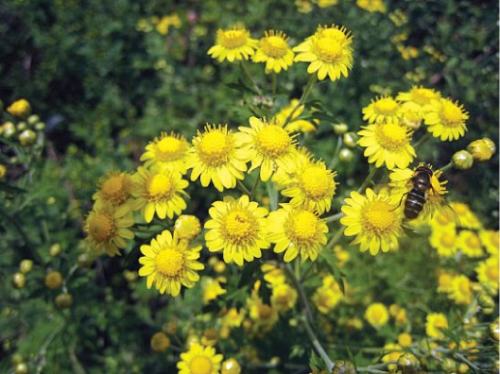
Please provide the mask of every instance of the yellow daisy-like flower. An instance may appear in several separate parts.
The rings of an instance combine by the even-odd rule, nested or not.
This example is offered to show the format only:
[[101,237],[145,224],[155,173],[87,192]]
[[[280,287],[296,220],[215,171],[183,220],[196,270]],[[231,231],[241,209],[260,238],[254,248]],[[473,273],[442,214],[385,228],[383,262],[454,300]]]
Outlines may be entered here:
[[444,329],[448,329],[449,326],[447,318],[444,314],[440,313],[429,313],[426,318],[426,333],[428,337],[440,339],[444,338],[445,336],[442,331]]
[[441,271],[438,276],[438,283],[437,292],[442,293],[448,293],[452,290],[452,286],[453,280],[456,276],[455,274],[444,272],[446,271]]
[[147,278],[147,288],[150,289],[153,285],[162,294],[166,293],[175,297],[180,294],[181,285],[191,289],[199,279],[198,271],[204,269],[204,265],[197,261],[200,257],[201,245],[193,246],[189,246],[186,241],[179,241],[167,230],[165,230],[151,241],[150,245],[143,245],[139,248],[144,256],[139,258],[139,262],[142,266],[139,270],[138,274]]
[[285,262],[290,262],[300,254],[302,262],[309,258],[314,262],[321,251],[323,246],[327,241],[326,235],[328,228],[325,222],[318,217],[310,208],[302,207],[293,208],[290,204],[281,204],[281,208],[269,214],[269,232],[268,239],[275,244],[274,251],[277,253],[285,252],[284,259]]
[[282,168],[287,172],[292,172],[294,168],[294,157],[296,153],[295,142],[292,136],[279,124],[275,121],[267,122],[265,119],[261,120],[255,117],[249,118],[250,127],[238,127],[243,135],[244,148],[252,163],[248,173],[260,166],[260,177],[262,181],[267,181],[275,170]]
[[428,111],[424,117],[424,122],[428,127],[428,131],[435,137],[440,138],[441,141],[447,141],[456,140],[465,135],[466,127],[465,121],[470,117],[464,109],[463,105],[459,105],[457,101],[456,103],[447,98],[442,98],[438,100],[433,100],[428,107]]
[[441,257],[452,257],[458,252],[457,241],[457,237],[456,232],[454,226],[445,226],[441,229],[437,229],[433,230],[429,238],[430,245],[437,250],[438,255]]
[[390,124],[399,124],[399,118],[400,106],[398,102],[393,98],[389,96],[384,96],[372,100],[370,104],[362,109],[363,116],[363,120],[367,121],[371,124],[379,123]]
[[385,3],[381,0],[357,0],[356,3],[357,6],[371,13],[376,12],[384,13],[386,12],[386,8]]
[[178,374],[219,374],[223,358],[223,354],[217,354],[215,348],[211,346],[204,347],[198,343],[194,343],[190,345],[188,352],[182,353],[180,354],[181,361],[177,363],[177,367],[179,370]]
[[464,275],[459,275],[453,278],[450,292],[448,293],[448,297],[453,300],[457,304],[463,304],[467,305],[471,303],[473,294],[472,295],[471,284],[469,278]]
[[217,299],[217,297],[226,293],[226,290],[222,288],[218,280],[210,277],[204,277],[201,283],[203,291],[203,303],[204,305],[208,304],[211,300]]
[[179,215],[187,206],[183,198],[188,196],[184,189],[188,186],[188,182],[182,178],[180,173],[166,169],[161,171],[155,171],[149,170],[144,167],[139,167],[133,177],[135,185],[133,194],[137,199],[137,203],[138,209],[141,209],[144,219],[147,223],[151,222],[156,213],[161,220],[167,217],[172,219],[174,215]]
[[273,286],[271,298],[271,303],[279,312],[284,313],[291,309],[295,306],[298,296],[297,291],[287,283],[284,283]]
[[258,41],[250,37],[250,32],[243,27],[238,25],[225,30],[218,30],[216,37],[216,44],[209,49],[208,54],[213,58],[221,62],[227,59],[230,62],[244,60],[248,60],[255,52],[255,50],[258,46]]
[[[315,131],[319,121],[315,120],[313,123],[304,119],[299,119],[300,115],[302,114],[305,107],[304,105],[300,105],[295,111],[289,121],[285,126],[284,129],[290,133],[297,132],[302,132],[307,133]],[[292,99],[289,106],[282,108],[275,116],[276,122],[280,123],[284,123],[288,118],[292,112],[297,106],[300,101],[297,99]]]
[[[292,171],[286,172],[283,168],[279,168],[272,174],[272,182],[274,183],[277,190],[282,190],[286,188],[291,184],[294,183],[294,179],[295,173]],[[295,153],[293,160],[294,165],[293,170],[295,170],[298,165],[302,165],[309,162],[312,162],[313,156],[306,147],[299,147]]]
[[342,76],[347,77],[351,68],[352,70],[353,62],[352,49],[350,46],[352,38],[349,32],[343,27],[332,25],[331,27],[323,26],[319,26],[317,32],[292,50],[298,53],[295,58],[295,61],[302,62],[310,62],[307,71],[310,74],[317,74],[318,80],[324,80],[327,76],[333,81],[337,80]]
[[407,103],[412,103],[419,106],[422,109],[428,105],[434,100],[438,100],[441,98],[441,94],[432,89],[425,88],[421,86],[414,86],[407,92],[401,92],[396,96],[396,100]]
[[270,30],[265,32],[265,36],[259,40],[258,49],[252,57],[253,62],[259,63],[262,62],[266,63],[265,72],[268,73],[274,72],[279,74],[282,70],[286,70],[293,64],[294,54],[288,44],[288,37],[281,31]]
[[408,348],[410,348],[412,344],[413,340],[412,336],[408,333],[404,332],[398,335],[398,344],[403,347]]
[[480,230],[479,233],[480,238],[482,243],[485,247],[487,252],[491,254],[493,256],[499,256],[500,238],[499,231],[491,230]]
[[7,173],[7,167],[5,165],[1,164],[0,165],[0,180],[4,179]]
[[482,229],[482,224],[478,217],[473,213],[468,205],[464,203],[458,202],[450,202],[450,207],[456,214],[459,218],[460,227],[470,229],[478,229],[476,230]]
[[[388,362],[397,362],[398,360],[403,354],[404,353],[402,348],[401,345],[393,343],[387,343],[389,344],[385,344],[383,348],[384,352],[389,352],[383,356],[381,360],[385,363]],[[387,367],[390,373],[397,371],[395,370],[397,366],[396,364],[395,364],[389,364]]]
[[215,201],[209,211],[210,219],[205,223],[204,227],[209,230],[205,236],[207,248],[212,252],[223,251],[223,258],[226,263],[231,263],[233,260],[237,265],[242,266],[245,261],[251,262],[255,258],[260,258],[262,254],[260,249],[266,249],[270,247],[270,243],[266,237],[268,224],[267,216],[268,210],[262,207],[259,207],[257,202],[250,201],[248,196],[244,195],[237,200],[229,196],[222,201]]
[[254,325],[252,327],[254,333],[258,334],[267,332],[271,330],[279,319],[278,311],[276,307],[266,304],[262,300],[258,295],[258,290],[260,287],[260,281],[257,281],[251,294],[251,297],[247,299],[248,314]]
[[499,256],[492,256],[486,260],[479,263],[475,270],[478,275],[478,279],[481,284],[484,284],[496,290],[500,289],[499,288]]
[[423,109],[417,104],[413,102],[406,102],[402,104],[401,103],[399,112],[400,120],[400,124],[406,126],[412,130],[416,130],[420,128],[423,119],[424,113]]
[[203,187],[207,187],[211,181],[216,189],[222,192],[224,188],[228,189],[236,187],[237,180],[244,180],[244,173],[247,169],[246,163],[250,160],[251,156],[250,152],[241,148],[245,139],[245,134],[241,133],[234,133],[230,130],[228,130],[227,125],[217,127],[207,124],[203,133],[198,132],[197,136],[193,138],[191,151],[188,161],[188,168],[192,168],[191,176],[191,180],[194,181],[199,178]]
[[317,289],[313,295],[312,300],[315,305],[320,313],[327,314],[344,298],[344,294],[341,289],[338,283],[332,275],[326,275],[322,281],[322,286]]
[[345,198],[345,204],[341,209],[345,216],[340,221],[342,225],[347,226],[343,234],[347,236],[356,236],[351,245],[360,244],[360,250],[363,252],[369,249],[370,255],[375,255],[381,250],[384,252],[398,248],[398,238],[403,235],[400,213],[396,211],[397,205],[391,202],[389,197],[384,193],[375,194],[374,191],[368,188],[365,196],[353,191],[350,198]]
[[264,280],[273,287],[286,282],[286,278],[285,273],[283,269],[278,267],[274,264],[266,263],[261,266],[261,270],[263,274]]
[[98,205],[105,201],[116,207],[126,203],[128,203],[133,211],[135,207],[135,203],[132,198],[133,184],[132,176],[128,172],[114,171],[110,171],[100,178],[97,185],[98,191],[91,196],[96,202],[97,207]]
[[337,183],[334,180],[337,173],[327,169],[324,161],[311,161],[297,165],[292,183],[289,184],[287,188],[282,191],[282,195],[292,198],[290,204],[296,207],[304,205],[309,206],[320,214],[330,211],[331,206],[331,202],[335,192]]
[[109,203],[105,202],[89,213],[83,230],[87,233],[86,241],[96,252],[99,256],[102,252],[106,252],[109,256],[120,255],[119,249],[124,249],[127,245],[127,240],[132,240],[135,234],[129,229],[135,222],[131,210],[127,205],[122,205],[118,207],[114,207]]
[[384,304],[380,303],[374,303],[369,305],[365,312],[364,316],[365,318],[371,326],[377,329],[383,326],[388,323],[389,317],[389,313],[387,308]]
[[140,160],[144,162],[144,166],[148,168],[154,167],[165,168],[185,174],[187,170],[186,165],[186,160],[189,148],[189,144],[183,136],[172,133],[170,135],[162,131],[161,136],[156,138],[146,146],[146,152],[141,155]]
[[395,167],[402,168],[406,168],[413,160],[416,155],[414,148],[410,144],[412,132],[407,127],[401,126],[395,123],[390,123],[386,124],[372,124],[365,127],[357,133],[360,137],[358,144],[366,148],[363,155],[368,158],[368,163],[375,163],[375,167],[379,168],[385,164],[390,171]]
[[457,241],[457,245],[460,250],[468,257],[475,258],[482,257],[484,254],[481,241],[477,233],[470,230],[461,230],[458,236]]
[[325,8],[336,5],[338,4],[338,0],[317,0],[317,3],[318,7],[323,8]]

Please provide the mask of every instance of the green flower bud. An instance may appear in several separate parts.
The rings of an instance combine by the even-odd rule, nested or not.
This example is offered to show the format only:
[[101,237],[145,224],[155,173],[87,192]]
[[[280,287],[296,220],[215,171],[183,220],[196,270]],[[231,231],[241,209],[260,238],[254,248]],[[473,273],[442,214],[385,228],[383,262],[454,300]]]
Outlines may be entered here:
[[17,130],[21,132],[22,131],[27,129],[28,127],[27,123],[25,121],[22,121],[18,122],[17,126]]
[[34,126],[35,130],[39,131],[43,131],[44,130],[46,125],[45,124],[44,122],[37,122]]
[[29,129],[25,129],[19,136],[19,142],[24,146],[29,146],[33,145],[36,141],[37,137],[37,134],[33,131]]
[[339,360],[335,361],[333,369],[332,368],[331,374],[356,374],[356,371],[354,366],[351,362],[342,360]]
[[61,252],[61,245],[58,243],[53,243],[49,249],[49,252],[50,256],[54,257],[58,256]]
[[495,303],[491,296],[484,292],[481,292],[478,297],[478,302],[481,307],[486,309],[487,308],[493,308],[495,305]]
[[471,168],[474,160],[472,155],[468,152],[464,150],[455,153],[452,157],[452,161],[455,168],[459,170],[466,170]]
[[25,259],[20,262],[19,269],[21,273],[26,274],[30,272],[32,270],[33,266],[33,261],[28,259]]
[[72,295],[68,293],[60,293],[55,299],[55,303],[59,308],[64,309],[68,308],[72,305],[73,301]]
[[494,322],[492,322],[489,326],[489,333],[492,339],[493,339],[498,342],[499,340],[500,342],[500,329],[499,318],[496,318]]
[[18,363],[15,368],[15,374],[28,374],[29,372],[29,368],[27,364],[23,362],[19,363]]
[[11,281],[13,286],[17,289],[21,289],[24,288],[26,281],[25,275],[23,273],[17,272],[12,276],[12,277]]
[[356,147],[357,143],[357,142],[359,138],[357,134],[353,132],[349,132],[343,135],[343,140],[346,146],[350,148],[352,148]]
[[0,134],[2,134],[5,138],[9,138],[13,136],[16,132],[16,128],[14,124],[10,121],[8,122],[3,123],[0,129]]
[[333,127],[334,133],[337,135],[342,135],[346,133],[348,129],[348,127],[347,125],[343,123],[338,123],[340,124],[334,124]]
[[37,115],[30,115],[27,120],[29,125],[34,125],[40,121],[40,117]]
[[441,363],[441,367],[444,372],[448,374],[455,373],[457,370],[457,363],[453,360],[449,358],[445,358]]
[[496,150],[496,147],[494,143],[491,139],[485,138],[481,139],[471,142],[467,147],[467,151],[471,153],[475,161],[481,162],[488,161],[492,157]]
[[402,373],[403,374],[417,374],[419,369],[420,363],[416,356],[410,353],[404,353],[404,354],[400,356],[397,362],[397,367]]
[[349,149],[348,148],[344,148],[340,150],[339,155],[339,160],[345,163],[348,163],[352,161],[354,157],[354,156],[353,152]]

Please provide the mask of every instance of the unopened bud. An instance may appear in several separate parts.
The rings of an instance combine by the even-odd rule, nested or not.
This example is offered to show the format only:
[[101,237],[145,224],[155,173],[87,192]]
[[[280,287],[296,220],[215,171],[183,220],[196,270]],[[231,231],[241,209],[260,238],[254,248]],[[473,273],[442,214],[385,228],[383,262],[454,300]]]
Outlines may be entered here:
[[12,115],[15,116],[22,118],[26,118],[30,113],[31,115],[31,107],[28,101],[24,99],[20,99],[11,104],[7,109],[7,112]]
[[457,369],[457,363],[453,360],[449,358],[445,358],[441,363],[441,367],[444,372],[448,374],[455,373]]
[[499,318],[496,318],[495,321],[490,324],[488,328],[490,336],[493,339],[497,342],[500,340],[500,327]]
[[32,270],[33,266],[33,261],[29,259],[25,259],[20,262],[19,269],[21,273],[26,274],[30,272]]
[[25,129],[19,136],[19,142],[24,146],[29,146],[33,145],[36,141],[37,137],[37,134],[33,131],[29,129]]
[[352,161],[354,156],[353,152],[349,149],[348,148],[344,148],[340,150],[339,155],[339,160],[345,163],[348,163]]
[[496,146],[492,140],[488,138],[484,138],[471,142],[467,147],[467,151],[471,153],[475,161],[481,162],[488,161],[492,157],[496,150]]
[[335,361],[334,366],[331,372],[331,374],[356,374],[356,370],[354,366],[351,362],[342,360],[339,360]]
[[474,160],[472,155],[468,152],[464,150],[463,150],[456,152],[452,157],[452,161],[455,168],[459,170],[466,170],[471,168]]
[[221,374],[240,374],[241,372],[241,367],[237,360],[233,358],[230,358],[222,363],[221,372]]
[[359,138],[357,134],[353,132],[348,132],[350,133],[345,133],[343,136],[343,140],[346,146],[350,148],[352,148],[356,147],[358,139]]
[[342,135],[346,133],[348,129],[348,127],[347,125],[343,123],[338,123],[340,124],[334,124],[333,127],[334,133],[337,135]]
[[40,121],[40,117],[37,115],[30,115],[27,120],[28,124],[33,125],[34,125]]
[[177,218],[174,227],[174,234],[180,239],[184,239],[189,241],[195,238],[201,231],[201,224],[199,220],[196,216],[192,215],[182,215]]
[[4,123],[3,124],[0,129],[0,134],[4,136],[5,138],[9,138],[13,136],[16,132],[16,128],[14,124],[13,123],[9,121]]
[[481,293],[480,293],[478,297],[478,301],[479,305],[483,308],[493,308],[495,305],[495,303],[492,297],[490,297],[487,293],[483,292]]
[[73,303],[73,298],[71,294],[67,293],[60,293],[55,299],[55,303],[59,308],[64,309],[69,308]]
[[410,353],[404,353],[404,354],[400,356],[397,362],[397,367],[402,373],[403,374],[414,374],[418,373],[418,368],[419,370],[420,363],[416,356]]

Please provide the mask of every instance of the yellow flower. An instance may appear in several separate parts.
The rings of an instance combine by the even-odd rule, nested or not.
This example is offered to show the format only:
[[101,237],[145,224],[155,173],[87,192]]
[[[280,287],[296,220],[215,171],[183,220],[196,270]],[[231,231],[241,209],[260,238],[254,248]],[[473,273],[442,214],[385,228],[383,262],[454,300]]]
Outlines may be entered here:
[[269,124],[265,119],[261,120],[255,117],[249,118],[250,127],[239,127],[239,130],[244,134],[243,139],[245,151],[250,154],[249,158],[252,162],[251,166],[248,172],[260,167],[260,177],[262,181],[268,181],[274,170],[282,168],[287,172],[292,172],[295,166],[294,159],[296,152],[295,143],[292,137],[283,129],[281,125],[273,121]]
[[241,372],[241,367],[237,360],[233,358],[230,358],[222,363],[222,367],[221,374],[240,374]]
[[331,206],[331,202],[335,192],[337,183],[334,180],[337,173],[327,169],[324,161],[308,161],[297,165],[292,181],[287,188],[282,191],[283,196],[291,197],[290,204],[295,207],[304,206],[309,206],[320,214],[330,211]]
[[150,341],[150,345],[153,351],[158,352],[163,352],[167,350],[170,346],[170,340],[167,335],[163,332],[157,332],[151,337]]
[[310,74],[317,74],[317,79],[324,80],[327,76],[333,81],[337,80],[342,76],[347,77],[353,64],[352,48],[350,46],[352,38],[348,31],[343,27],[332,25],[331,27],[323,26],[319,26],[317,32],[292,50],[298,53],[294,61],[306,62],[310,62],[307,71]]
[[428,337],[440,339],[444,338],[445,336],[442,331],[444,329],[448,329],[448,322],[447,318],[444,314],[440,313],[429,313],[426,318],[426,333]]
[[384,304],[380,303],[374,303],[369,305],[365,312],[364,316],[365,318],[371,326],[377,329],[383,326],[388,323],[389,317],[389,313],[387,308]]
[[331,6],[336,5],[338,4],[338,0],[317,0],[317,3],[318,7],[322,8],[326,8]]
[[31,114],[31,107],[29,103],[26,99],[19,99],[13,103],[8,107],[7,107],[6,111],[10,114],[17,117],[24,118]]
[[384,124],[370,124],[357,133],[360,137],[358,144],[366,148],[363,155],[368,158],[368,163],[375,163],[375,167],[380,168],[384,163],[390,171],[395,167],[402,168],[406,168],[413,160],[416,155],[414,148],[410,144],[412,133],[407,127],[398,125],[397,123],[390,123]]
[[172,133],[169,135],[163,131],[160,136],[156,138],[146,146],[146,152],[141,155],[140,160],[144,162],[144,166],[148,168],[154,167],[165,168],[178,172],[182,174],[187,174],[186,161],[189,148],[189,144],[183,136]]
[[350,259],[350,252],[345,249],[341,246],[339,245],[335,245],[333,249],[337,262],[338,269],[339,268],[343,268],[345,265]]
[[482,248],[482,244],[478,235],[474,231],[468,230],[461,230],[458,236],[457,241],[457,246],[466,256],[474,258],[481,257],[484,255],[483,249]]
[[496,290],[500,289],[499,288],[499,256],[492,256],[484,261],[480,262],[475,269],[478,275],[478,279],[481,284],[484,284]]
[[274,264],[268,263],[266,263],[261,266],[261,270],[263,274],[264,280],[268,283],[273,287],[286,282],[286,276],[284,270],[278,267]]
[[339,285],[335,279],[332,275],[328,275],[323,278],[322,282],[322,286],[317,289],[313,295],[312,300],[315,305],[320,313],[327,314],[345,297]]
[[258,295],[258,290],[260,286],[260,282],[256,282],[250,298],[247,299],[247,305],[249,313],[250,318],[254,324],[252,328],[255,333],[264,333],[270,331],[278,320],[279,317],[277,308],[271,305],[266,304],[262,300]]
[[0,165],[0,180],[4,179],[7,173],[7,167],[5,165],[1,164]]
[[162,35],[167,35],[171,26],[178,28],[181,26],[181,22],[179,17],[176,13],[171,15],[162,17],[158,22],[157,22],[155,27],[157,32]]
[[299,99],[292,99],[289,106],[282,108],[275,116],[276,122],[280,123],[284,123],[288,118],[293,111],[294,111],[289,121],[285,126],[284,129],[288,132],[292,133],[297,132],[302,132],[306,133],[315,131],[317,126],[319,122],[315,119],[313,123],[308,121],[304,119],[299,119],[305,107],[304,105],[300,105],[297,109],[295,109],[299,103]]
[[133,188],[133,182],[132,177],[128,172],[110,171],[100,178],[97,185],[98,191],[91,196],[96,202],[96,207],[104,201],[107,202],[116,207],[128,203],[131,209],[134,210],[136,203],[132,196]]
[[177,362],[177,367],[179,370],[178,374],[219,374],[223,358],[223,354],[216,354],[215,348],[210,346],[204,347],[198,343],[194,343],[190,346],[188,351],[180,354],[181,361]]
[[463,304],[467,305],[471,303],[473,294],[472,295],[471,284],[469,278],[464,275],[459,275],[453,279],[450,292],[448,293],[448,297],[453,300],[457,304]]
[[400,123],[405,126],[413,130],[417,130],[421,125],[423,119],[424,113],[421,107],[413,102],[407,102],[400,105],[399,115],[400,117]]
[[[381,360],[385,363],[387,362],[391,362],[398,361],[398,360],[403,354],[404,353],[402,348],[399,344],[391,343],[387,343],[389,344],[385,344],[383,348],[384,352],[389,352],[383,356]],[[390,372],[394,372],[397,366],[396,364],[389,364],[387,368]]]
[[95,250],[98,256],[105,251],[109,256],[120,255],[119,249],[124,249],[127,245],[127,240],[132,240],[135,234],[129,229],[135,222],[131,210],[126,204],[115,208],[109,203],[104,203],[98,207],[96,207],[89,214],[86,220],[84,230],[87,234],[86,240],[90,247]]
[[188,168],[192,168],[191,176],[191,180],[194,181],[199,178],[203,187],[207,187],[211,181],[216,189],[222,192],[224,188],[229,189],[235,187],[238,179],[240,180],[244,179],[244,173],[247,169],[246,163],[250,160],[251,156],[249,152],[240,148],[245,138],[243,133],[234,133],[230,130],[228,130],[227,125],[215,127],[216,126],[207,124],[203,133],[198,132],[197,136],[193,138],[191,151],[188,160]]
[[499,252],[500,240],[499,231],[497,230],[480,230],[479,233],[480,238],[482,243],[486,249],[488,253],[492,255],[493,256],[497,256],[498,258]]
[[223,318],[223,324],[228,326],[231,327],[237,327],[241,326],[241,324],[245,316],[245,312],[242,308],[239,312],[237,309],[233,307],[233,308],[229,309]]
[[182,178],[180,173],[165,169],[161,171],[155,171],[149,170],[144,167],[139,167],[133,177],[135,185],[133,194],[137,199],[137,207],[142,210],[142,215],[147,223],[152,222],[155,212],[161,220],[167,217],[171,219],[176,215],[179,215],[187,206],[183,198],[188,196],[184,189],[188,186],[188,182]]
[[[272,180],[277,190],[283,190],[289,185],[294,182],[294,171],[286,172],[283,168],[279,168],[273,173]],[[312,161],[313,156],[305,146],[298,148],[293,158],[294,165],[292,170],[296,170],[296,165],[301,165]]]
[[429,240],[432,247],[436,249],[439,256],[442,257],[452,257],[458,252],[457,241],[457,237],[455,229],[453,225],[449,225],[444,227],[441,229],[434,229],[431,234]]
[[226,293],[226,290],[221,287],[219,282],[215,279],[210,277],[204,277],[201,283],[203,291],[203,304],[208,304],[212,300],[218,299],[217,297]]
[[385,13],[386,11],[386,7],[383,1],[381,0],[357,0],[356,3],[358,7],[372,13],[375,12]]
[[396,100],[389,96],[384,96],[373,100],[372,100],[370,104],[362,109],[363,116],[363,120],[368,121],[369,124],[381,123],[388,124],[399,124],[399,116],[400,106]]
[[205,236],[207,248],[212,252],[223,251],[223,258],[226,263],[231,263],[233,260],[237,265],[242,266],[244,261],[252,262],[254,258],[260,258],[262,254],[261,249],[266,249],[270,247],[270,243],[266,237],[268,222],[267,218],[268,210],[262,207],[259,207],[257,202],[250,201],[246,194],[235,201],[232,197],[225,198],[224,201],[215,201],[209,211],[211,219],[206,222],[204,227],[209,230]]
[[139,276],[147,277],[147,288],[150,289],[153,285],[162,294],[166,293],[175,297],[179,295],[182,285],[188,288],[192,288],[199,279],[199,275],[196,271],[204,269],[204,265],[196,260],[200,257],[201,245],[195,246],[189,246],[186,241],[179,241],[173,237],[168,230],[165,230],[151,241],[150,245],[142,245],[140,249],[143,256],[139,258],[139,262],[142,266],[139,270]]
[[421,109],[425,108],[434,100],[438,100],[441,98],[441,94],[432,89],[425,88],[421,86],[413,86],[409,92],[401,92],[396,96],[396,100],[407,103],[412,103],[416,105]]
[[299,207],[295,208],[288,204],[281,204],[281,208],[269,214],[269,232],[268,239],[273,243],[275,243],[274,252],[279,253],[285,252],[284,259],[285,262],[290,262],[300,254],[302,262],[310,258],[312,262],[316,260],[324,245],[327,241],[326,235],[328,228],[325,222],[318,217],[316,213],[305,207]]
[[444,271],[441,271],[438,277],[438,285],[437,292],[442,293],[447,293],[451,292],[452,288],[453,280],[455,277],[455,275]]
[[458,218],[461,228],[476,229],[478,230],[482,228],[482,224],[475,214],[472,212],[467,204],[458,202],[450,202],[450,207],[455,213]]
[[464,110],[463,106],[453,102],[447,98],[442,98],[438,100],[433,100],[428,107],[428,111],[424,117],[424,122],[428,127],[428,131],[435,137],[440,138],[441,141],[452,140],[456,140],[465,135],[466,127],[465,121],[469,118],[468,113]]
[[276,285],[272,288],[271,303],[277,310],[279,312],[283,313],[293,308],[297,300],[298,295],[296,290],[286,283],[283,283]]
[[221,62],[227,59],[230,62],[244,60],[248,60],[254,53],[258,45],[258,41],[251,38],[248,30],[241,26],[233,26],[232,28],[224,30],[217,30],[216,44],[209,49],[208,54],[213,58]]
[[467,151],[472,155],[474,160],[478,162],[484,162],[490,160],[493,155],[496,151],[496,145],[491,139],[487,138],[482,138],[484,139],[479,139],[472,142],[467,146]]
[[347,236],[356,236],[351,245],[359,244],[362,252],[369,250],[371,255],[375,255],[381,250],[384,252],[398,248],[398,238],[402,236],[401,219],[400,214],[395,210],[397,206],[390,202],[390,198],[383,193],[375,194],[372,190],[368,188],[365,196],[353,191],[350,198],[345,198],[345,204],[342,208],[344,216],[340,221],[342,225],[347,226],[343,234]]
[[262,62],[266,62],[265,72],[268,73],[274,72],[279,74],[282,70],[286,70],[293,64],[294,54],[288,44],[288,37],[281,31],[270,30],[265,32],[265,36],[260,39],[257,51],[252,57],[253,62],[257,63]]
[[408,333],[403,332],[398,335],[398,342],[401,347],[407,348],[411,347],[412,343],[412,336]]

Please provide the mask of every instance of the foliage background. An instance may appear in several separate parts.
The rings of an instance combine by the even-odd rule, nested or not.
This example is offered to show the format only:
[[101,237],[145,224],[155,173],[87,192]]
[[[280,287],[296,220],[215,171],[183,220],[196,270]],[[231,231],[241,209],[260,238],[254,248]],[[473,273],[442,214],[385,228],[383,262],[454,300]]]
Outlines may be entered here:
[[[238,22],[244,23],[257,38],[267,29],[281,29],[289,35],[293,46],[312,33],[319,24],[342,24],[354,35],[354,67],[349,77],[334,84],[320,84],[312,95],[336,121],[346,123],[351,131],[357,131],[362,124],[361,108],[377,95],[407,91],[413,83],[433,88],[463,103],[470,115],[467,136],[459,141],[430,146],[421,152],[433,165],[445,166],[453,153],[477,138],[490,137],[498,146],[498,1],[392,1],[387,4],[389,12],[401,10],[409,21],[398,26],[389,19],[388,14],[368,13],[347,0],[323,10],[314,4],[311,13],[301,14],[294,3],[288,0],[258,1],[148,1],[8,0],[0,3],[0,99],[6,104],[23,97],[29,100],[36,113],[46,122],[44,158],[37,185],[27,191],[25,197],[30,203],[17,218],[21,229],[0,218],[1,284],[0,292],[4,316],[1,328],[0,372],[11,371],[10,356],[16,351],[29,358],[44,352],[48,372],[97,372],[162,372],[172,357],[151,353],[149,338],[167,319],[161,312],[166,304],[175,302],[146,292],[144,282],[129,284],[122,274],[125,269],[134,270],[135,264],[114,259],[99,259],[89,268],[73,268],[79,255],[82,222],[90,206],[97,179],[110,169],[132,170],[145,145],[162,131],[176,130],[189,138],[207,122],[237,124],[245,123],[251,113],[243,103],[244,97],[228,85],[238,79],[239,72],[228,65],[215,63],[206,53],[214,41],[216,29]],[[480,217],[486,227],[498,230],[498,154],[493,159],[466,171],[448,173],[450,193],[453,199],[467,202]],[[52,301],[55,294],[43,287],[43,266],[31,273],[27,289],[13,290],[9,282],[21,259],[35,256],[27,247],[35,248],[44,267],[76,272],[72,289],[74,307],[67,313],[55,313]],[[176,12],[182,21],[180,29],[171,28],[167,35],[137,30],[139,20]],[[304,66],[297,64],[279,78],[282,97],[298,97],[306,81]],[[307,140],[319,157],[330,159],[336,139],[329,123],[323,123],[316,134]],[[358,185],[369,169],[359,153],[352,163],[338,166],[339,180],[350,188]],[[409,36],[403,44],[419,49],[418,57],[407,60],[402,57],[390,38],[404,31]],[[206,211],[206,200],[192,191],[190,210]],[[258,64],[250,67],[263,85],[270,85]],[[63,255],[55,258],[48,254],[54,242],[61,246]],[[441,61],[426,51],[430,46],[444,57]],[[48,352],[42,349],[55,330]],[[193,299],[192,315],[201,311]],[[334,205],[338,209],[344,196],[339,195]],[[425,257],[415,261],[425,265]]]

